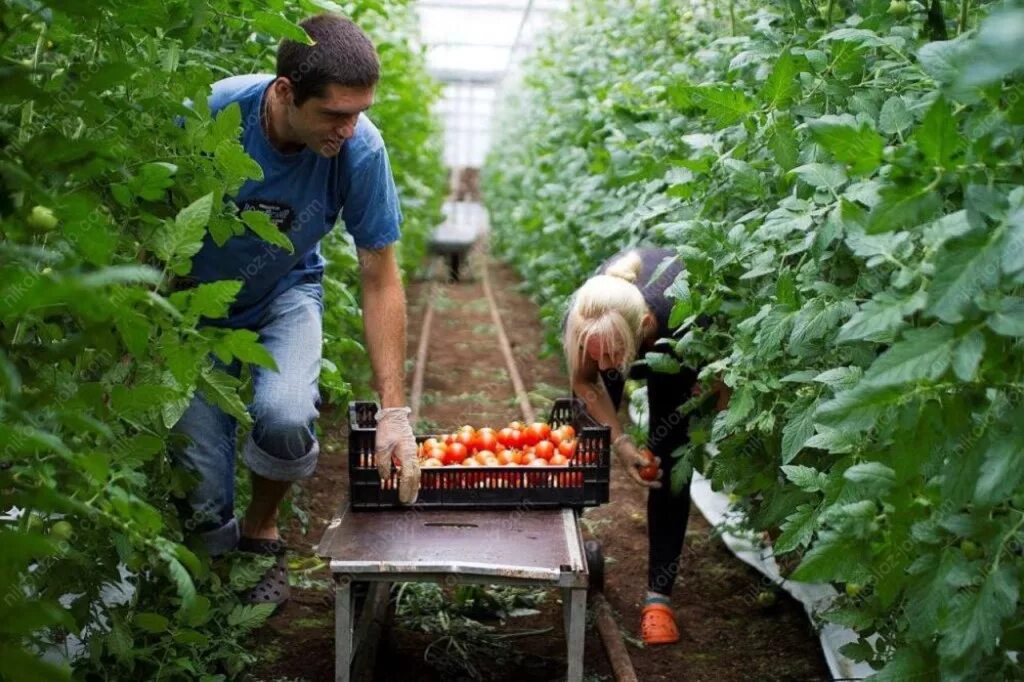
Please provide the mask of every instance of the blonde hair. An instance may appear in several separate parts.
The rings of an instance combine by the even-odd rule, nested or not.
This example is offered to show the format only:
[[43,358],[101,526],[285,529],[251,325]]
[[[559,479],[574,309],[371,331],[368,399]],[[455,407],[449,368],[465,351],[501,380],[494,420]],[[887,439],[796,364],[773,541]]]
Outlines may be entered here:
[[621,345],[624,351],[623,360],[619,370],[624,374],[637,355],[644,317],[649,310],[639,288],[635,285],[642,263],[639,253],[630,251],[609,265],[604,273],[589,278],[576,292],[567,315],[563,339],[563,345],[570,377],[574,377],[581,363],[589,340],[594,337],[610,340],[613,345]]

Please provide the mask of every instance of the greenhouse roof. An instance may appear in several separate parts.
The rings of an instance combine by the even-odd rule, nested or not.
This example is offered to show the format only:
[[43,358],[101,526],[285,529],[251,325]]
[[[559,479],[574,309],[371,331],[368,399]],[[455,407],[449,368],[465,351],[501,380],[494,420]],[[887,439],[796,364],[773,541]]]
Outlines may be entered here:
[[533,47],[535,39],[557,13],[568,6],[568,0],[419,0],[416,4],[421,23],[421,37],[426,47],[429,69],[436,77],[445,82],[497,84],[516,66],[521,58]]

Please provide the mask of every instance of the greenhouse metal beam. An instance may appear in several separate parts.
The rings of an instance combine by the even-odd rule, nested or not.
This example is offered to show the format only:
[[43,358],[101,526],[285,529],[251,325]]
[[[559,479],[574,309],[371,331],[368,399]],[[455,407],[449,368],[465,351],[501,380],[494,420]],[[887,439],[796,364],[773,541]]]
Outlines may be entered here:
[[476,85],[494,85],[501,81],[504,76],[504,71],[476,71],[468,69],[433,69],[429,71],[435,78],[445,83],[464,83]]
[[[513,4],[497,2],[491,3],[459,3],[445,2],[441,0],[420,0],[415,6],[432,9],[464,9],[476,11],[496,11],[523,12],[528,4],[532,4],[532,0],[526,4]],[[535,8],[536,11],[547,12],[556,11],[556,7],[539,6]]]

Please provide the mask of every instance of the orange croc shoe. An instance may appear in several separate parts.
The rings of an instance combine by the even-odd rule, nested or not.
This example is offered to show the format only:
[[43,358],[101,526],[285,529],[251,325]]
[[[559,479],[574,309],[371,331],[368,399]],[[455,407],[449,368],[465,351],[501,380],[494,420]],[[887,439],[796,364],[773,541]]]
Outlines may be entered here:
[[675,621],[672,609],[664,603],[649,603],[642,609],[640,632],[645,645],[671,644],[679,641],[680,634]]

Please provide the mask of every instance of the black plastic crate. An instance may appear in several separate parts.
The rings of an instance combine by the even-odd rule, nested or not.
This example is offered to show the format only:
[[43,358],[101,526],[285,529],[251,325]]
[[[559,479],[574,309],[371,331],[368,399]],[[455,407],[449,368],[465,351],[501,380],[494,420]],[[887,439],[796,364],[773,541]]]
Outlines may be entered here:
[[[536,467],[518,466],[487,466],[473,467],[451,466],[421,469],[421,488],[414,508],[456,509],[463,508],[544,508],[597,506],[609,500],[610,434],[608,427],[598,424],[586,411],[579,399],[563,398],[554,402],[548,421],[554,428],[571,423],[576,433],[577,444],[575,453],[567,466]],[[349,463],[351,508],[355,511],[403,507],[398,500],[398,476],[394,472],[389,480],[382,481],[372,461],[377,427],[373,416],[379,407],[374,402],[357,401],[350,403]],[[436,436],[417,435],[417,443]]]

